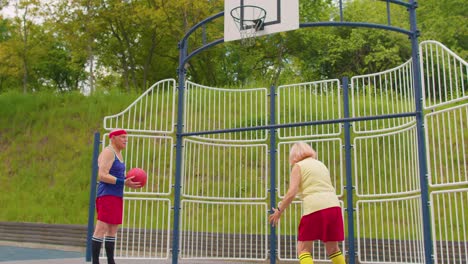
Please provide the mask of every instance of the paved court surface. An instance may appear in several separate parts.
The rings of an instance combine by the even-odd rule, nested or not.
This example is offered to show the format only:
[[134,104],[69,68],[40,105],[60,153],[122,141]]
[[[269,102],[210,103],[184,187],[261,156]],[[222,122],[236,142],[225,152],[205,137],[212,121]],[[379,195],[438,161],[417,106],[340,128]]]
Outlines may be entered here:
[[[0,264],[87,264],[92,263],[85,261],[85,253],[83,248],[66,247],[54,245],[35,244],[27,243],[13,243],[0,241]],[[225,264],[257,264],[270,263],[270,261],[250,261],[244,262],[240,261],[190,260],[179,260],[178,264],[216,264],[220,263]],[[170,264],[171,260],[130,260],[116,259],[116,264]],[[107,263],[106,259],[102,259],[100,263]],[[276,262],[278,264],[280,264],[284,262]]]
[[78,249],[61,247],[62,246],[49,246],[37,244],[9,243],[4,242],[0,244],[0,264],[27,263],[46,263],[50,264],[54,263],[85,263],[85,254]]

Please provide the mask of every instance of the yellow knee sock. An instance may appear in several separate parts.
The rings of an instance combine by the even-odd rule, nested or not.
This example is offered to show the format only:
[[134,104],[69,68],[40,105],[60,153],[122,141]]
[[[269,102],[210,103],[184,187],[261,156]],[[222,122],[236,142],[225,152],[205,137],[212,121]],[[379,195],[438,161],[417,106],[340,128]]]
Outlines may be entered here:
[[313,260],[310,253],[303,253],[299,255],[299,258],[300,264],[313,264]]
[[338,251],[334,253],[330,255],[329,254],[329,259],[331,260],[333,264],[346,264],[345,259],[341,251]]

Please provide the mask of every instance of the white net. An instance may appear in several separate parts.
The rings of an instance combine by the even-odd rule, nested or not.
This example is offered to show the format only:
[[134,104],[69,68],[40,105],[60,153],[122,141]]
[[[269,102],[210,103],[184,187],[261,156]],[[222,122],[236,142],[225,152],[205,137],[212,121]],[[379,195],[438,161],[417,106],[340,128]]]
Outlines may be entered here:
[[246,5],[237,7],[231,10],[231,15],[239,31],[241,37],[241,41],[242,45],[247,46],[251,46],[255,44],[255,38],[258,31],[263,30],[266,15],[266,11],[262,8],[257,6]]

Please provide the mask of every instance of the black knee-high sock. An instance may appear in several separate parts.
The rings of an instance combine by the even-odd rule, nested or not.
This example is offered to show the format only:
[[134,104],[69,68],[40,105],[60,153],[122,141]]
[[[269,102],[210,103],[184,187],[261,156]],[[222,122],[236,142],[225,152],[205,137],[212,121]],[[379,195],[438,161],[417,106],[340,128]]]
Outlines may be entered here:
[[108,264],[115,264],[114,259],[114,253],[115,241],[115,237],[106,236],[105,239],[105,248],[108,261]]
[[102,244],[103,240],[102,238],[97,238],[93,236],[92,239],[92,264],[99,264],[99,257]]

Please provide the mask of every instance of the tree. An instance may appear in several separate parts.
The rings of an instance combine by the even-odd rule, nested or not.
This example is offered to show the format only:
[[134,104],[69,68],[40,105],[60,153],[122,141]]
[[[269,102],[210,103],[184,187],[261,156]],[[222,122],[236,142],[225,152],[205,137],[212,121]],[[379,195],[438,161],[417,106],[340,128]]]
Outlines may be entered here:
[[[95,62],[96,36],[102,32],[102,27],[95,19],[97,10],[100,8],[99,2],[88,0],[72,0],[70,1],[60,1],[48,4],[43,7],[48,7],[46,13],[46,21],[45,25],[54,34],[56,45],[52,45],[52,50],[59,46],[65,52],[64,56],[68,62],[68,67],[62,69],[69,71],[67,75],[69,79],[67,83],[73,86],[66,88],[70,90],[80,89],[89,92],[95,91]],[[54,53],[58,55],[61,51],[57,50]],[[55,73],[56,77],[62,73]]]
[[421,34],[421,40],[437,40],[450,48],[467,61],[468,55],[468,6],[464,0],[427,0],[422,2],[417,11],[418,24]]
[[22,69],[20,70],[22,73],[22,77],[23,93],[26,93],[28,90],[28,83],[29,73],[32,61],[32,57],[34,54],[33,49],[35,49],[32,41],[34,36],[31,36],[33,31],[34,25],[30,12],[33,13],[37,11],[37,1],[20,1],[15,5],[17,13],[21,13],[15,20],[18,26],[18,33],[17,35],[19,38],[18,44],[16,52],[21,62]]
[[[122,88],[126,91],[143,91],[153,83],[166,78],[174,78],[179,61],[178,43],[190,28],[204,19],[222,11],[224,2],[220,0],[133,0],[129,1],[113,0],[94,1],[88,0],[50,1],[32,0],[16,0],[17,14],[14,19],[0,19],[0,91],[17,87],[26,92],[41,89],[54,89],[65,91],[87,88],[92,91],[96,89]],[[222,87],[280,84],[286,82],[326,79],[380,71],[395,67],[410,58],[410,43],[405,35],[378,29],[368,29],[344,27],[330,28],[307,28],[259,37],[254,47],[247,48],[233,42],[212,47],[192,58],[186,66],[187,77],[194,82]],[[421,36],[420,40],[433,39],[440,41],[463,57],[467,58],[467,8],[462,0],[428,0],[418,2],[417,17]],[[345,21],[368,22],[392,25],[405,28],[409,28],[409,17],[406,8],[394,4],[390,5],[391,19],[387,19],[387,1],[345,0],[343,13]],[[336,1],[330,0],[315,1],[300,1],[300,22],[336,21],[340,19]],[[189,53],[202,45],[223,37],[223,18],[219,18],[193,33],[189,40]]]

